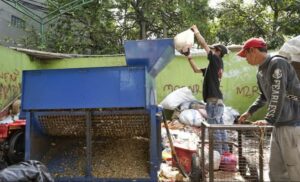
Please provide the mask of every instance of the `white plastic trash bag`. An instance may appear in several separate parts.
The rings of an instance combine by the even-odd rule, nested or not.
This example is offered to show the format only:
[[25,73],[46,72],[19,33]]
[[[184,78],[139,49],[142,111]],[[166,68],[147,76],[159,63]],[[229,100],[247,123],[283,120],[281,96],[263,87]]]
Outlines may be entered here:
[[286,59],[290,60],[288,61],[300,62],[300,35],[298,36],[293,38],[289,40],[280,48],[279,53],[281,55],[288,58]]
[[174,37],[174,41],[175,49],[179,52],[185,54],[189,54],[190,49],[194,44],[194,32],[190,29],[187,30],[182,32],[178,34]]
[[178,89],[172,92],[164,98],[162,102],[159,104],[165,109],[173,110],[177,107],[182,103],[186,101],[195,101],[196,99],[193,95],[191,90],[187,87],[183,87],[183,88]]
[[[220,166],[221,160],[221,156],[219,152],[215,150],[213,150],[213,166],[214,164],[213,168],[214,170],[218,170]],[[209,169],[209,151],[208,147],[204,147],[204,153],[205,165],[205,169]]]
[[234,124],[235,119],[240,115],[239,112],[234,109],[230,107],[225,107],[224,109],[223,120],[225,125],[230,125]]
[[180,113],[179,117],[179,121],[185,124],[192,126],[201,126],[201,124],[204,120],[205,122],[205,118],[201,115],[199,111],[194,109],[187,109],[189,110],[185,110]]
[[188,102],[184,102],[179,105],[179,110],[182,111],[188,109],[205,109],[205,103],[201,101],[186,101]]

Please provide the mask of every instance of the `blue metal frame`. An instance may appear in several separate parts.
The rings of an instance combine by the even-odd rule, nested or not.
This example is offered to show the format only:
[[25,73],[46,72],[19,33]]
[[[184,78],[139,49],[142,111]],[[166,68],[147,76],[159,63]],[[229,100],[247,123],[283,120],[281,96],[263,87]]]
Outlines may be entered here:
[[[161,161],[161,148],[160,121],[156,116],[158,109],[156,105],[156,99],[155,78],[160,71],[169,63],[174,55],[174,47],[172,39],[163,39],[161,40],[125,41],[125,48],[126,59],[128,66],[118,67],[92,68],[59,69],[51,70],[31,70],[23,72],[22,93],[22,110],[26,112],[25,156],[25,160],[35,159],[38,160],[43,154],[42,150],[46,150],[50,145],[50,139],[40,125],[38,118],[39,115],[44,115],[66,112],[81,109],[74,114],[80,112],[85,114],[85,130],[86,157],[85,176],[67,177],[57,178],[56,181],[123,181],[157,181],[157,172],[159,169]],[[149,145],[150,155],[150,167],[149,178],[128,179],[104,178],[95,178],[92,174],[92,162],[91,155],[92,151],[91,120],[92,111],[99,108],[143,108],[150,115],[150,141]]]
[[160,138],[161,133],[160,132],[158,133],[160,126],[160,121],[157,119],[156,114],[158,110],[157,106],[151,106],[151,113],[150,111],[151,119],[151,125],[150,144],[150,158],[151,166],[150,175],[151,179],[156,179],[157,177],[157,171],[159,170],[161,161],[161,153],[162,149],[161,147],[161,143],[157,143],[160,141],[156,139],[159,138]]

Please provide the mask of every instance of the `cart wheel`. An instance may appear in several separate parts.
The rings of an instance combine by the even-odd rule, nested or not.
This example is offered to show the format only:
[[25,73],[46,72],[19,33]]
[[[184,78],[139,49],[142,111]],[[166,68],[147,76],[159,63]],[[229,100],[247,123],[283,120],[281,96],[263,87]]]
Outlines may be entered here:
[[201,180],[202,178],[202,174],[200,164],[200,157],[195,153],[193,154],[192,155],[191,168],[191,172],[190,176],[191,182],[199,182],[203,180]]
[[9,142],[9,147],[7,155],[10,163],[12,164],[20,162],[24,160],[24,153],[25,143],[24,132],[22,131],[17,131],[10,137]]
[[259,181],[259,178],[257,169],[256,165],[251,162],[251,161],[246,158],[247,157],[242,156],[241,158],[240,156],[239,163],[239,169],[240,173],[246,180],[251,181]]

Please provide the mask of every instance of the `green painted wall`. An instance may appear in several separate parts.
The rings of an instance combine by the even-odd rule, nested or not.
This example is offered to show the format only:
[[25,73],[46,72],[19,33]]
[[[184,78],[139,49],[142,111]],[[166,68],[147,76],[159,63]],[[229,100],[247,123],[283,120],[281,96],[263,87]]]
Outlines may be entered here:
[[42,61],[30,58],[29,56],[24,53],[19,52],[5,47],[0,46],[0,111],[6,107],[10,103],[19,96],[21,91],[22,71],[24,70],[47,69],[72,68],[88,67],[119,66],[126,65],[124,56],[109,56],[105,57],[101,56],[97,57],[83,58],[61,59],[56,60]]
[[[225,105],[230,106],[238,110],[242,114],[257,97],[258,95],[258,88],[256,82],[256,75],[257,67],[249,65],[246,60],[242,59],[235,55],[236,53],[232,52],[224,57],[224,71],[223,78],[221,82],[222,92],[223,92]],[[177,56],[176,58],[172,60],[169,64],[158,76],[156,80],[157,86],[157,90],[158,100],[160,101],[168,94],[176,89],[184,86],[188,86],[193,92],[197,99],[202,100],[202,88],[203,78],[202,74],[194,73],[188,62],[186,58],[181,56]],[[205,67],[208,65],[208,61],[206,57],[200,56],[202,57],[195,57],[196,62],[199,67]],[[264,115],[265,109],[264,109],[254,115],[252,119],[261,119]]]
[[21,88],[21,80],[22,70],[27,69],[33,69],[35,66],[34,62],[30,60],[30,58],[25,54],[17,52],[11,49],[10,49],[0,46],[0,110],[1,110],[8,105],[6,104],[8,104],[19,96]]
[[[1,72],[0,79],[0,108],[2,108],[20,93],[21,81],[21,70],[40,69],[49,69],[72,68],[93,67],[116,66],[122,66],[126,65],[125,58],[124,56],[104,56],[84,58],[73,58],[53,60],[44,61],[34,60],[30,59],[26,54],[22,53],[6,48],[0,46],[0,68]],[[248,65],[246,61],[236,56],[235,53],[231,53],[224,57],[224,72],[221,84],[224,97],[224,101],[226,105],[237,109],[240,113],[244,112],[257,96],[256,73],[256,67]],[[202,100],[202,83],[203,79],[202,74],[197,74],[193,72],[186,58],[181,56],[176,56],[158,75],[156,79],[157,97],[159,103],[163,98],[176,89],[185,86],[190,87],[197,99]],[[195,57],[197,64],[201,67],[207,66],[208,62],[206,57]],[[262,118],[264,110],[254,116],[253,119],[257,119]]]

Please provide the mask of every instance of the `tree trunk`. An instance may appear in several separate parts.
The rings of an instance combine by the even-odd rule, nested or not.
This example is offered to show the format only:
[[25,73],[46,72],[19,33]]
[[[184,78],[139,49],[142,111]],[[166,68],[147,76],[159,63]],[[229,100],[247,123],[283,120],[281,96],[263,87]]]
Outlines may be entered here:
[[278,25],[278,22],[279,12],[277,3],[274,3],[274,10],[273,21],[273,25],[272,30],[273,28],[272,32],[273,30],[273,35],[276,33]]
[[142,20],[141,25],[141,39],[146,39],[146,22]]
[[165,22],[165,18],[163,15],[163,38],[167,38],[168,34],[167,36],[167,26]]

